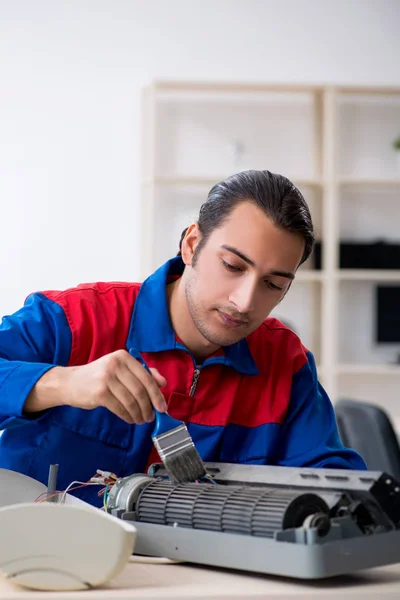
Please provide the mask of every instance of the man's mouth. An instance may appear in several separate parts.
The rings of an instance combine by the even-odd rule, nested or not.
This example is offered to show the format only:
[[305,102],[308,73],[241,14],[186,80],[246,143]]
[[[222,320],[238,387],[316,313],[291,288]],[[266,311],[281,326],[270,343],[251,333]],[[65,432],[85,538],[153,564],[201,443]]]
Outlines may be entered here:
[[243,326],[248,324],[248,321],[241,319],[236,318],[227,313],[226,313],[222,311],[218,311],[219,314],[223,322],[227,325],[231,327],[238,327]]

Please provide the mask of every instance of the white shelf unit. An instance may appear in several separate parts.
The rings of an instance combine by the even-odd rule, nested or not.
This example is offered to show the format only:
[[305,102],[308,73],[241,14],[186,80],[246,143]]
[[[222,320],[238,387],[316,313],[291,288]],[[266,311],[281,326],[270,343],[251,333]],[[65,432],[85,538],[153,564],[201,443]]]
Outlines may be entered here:
[[[215,183],[238,171],[249,168],[266,169],[286,175],[301,189],[311,209],[317,238],[323,242],[322,270],[316,270],[312,259],[300,269],[290,293],[274,313],[293,325],[303,341],[315,354],[322,382],[333,400],[346,395],[383,403],[383,388],[390,388],[389,410],[400,412],[395,406],[396,397],[400,395],[400,368],[388,351],[382,357],[373,350],[373,318],[370,295],[377,282],[400,283],[400,270],[360,270],[339,268],[339,243],[345,237],[359,239],[389,236],[399,242],[400,230],[396,232],[400,216],[400,175],[391,145],[400,128],[400,88],[309,85],[204,83],[200,82],[154,82],[143,90],[142,214],[142,262],[143,278],[176,252],[181,231],[196,218],[200,206]],[[368,315],[356,304],[360,300],[368,307]],[[359,332],[361,316],[364,320],[364,335]],[[371,353],[364,352],[367,338]],[[387,201],[388,213],[380,209]],[[342,351],[351,345],[348,353]]]

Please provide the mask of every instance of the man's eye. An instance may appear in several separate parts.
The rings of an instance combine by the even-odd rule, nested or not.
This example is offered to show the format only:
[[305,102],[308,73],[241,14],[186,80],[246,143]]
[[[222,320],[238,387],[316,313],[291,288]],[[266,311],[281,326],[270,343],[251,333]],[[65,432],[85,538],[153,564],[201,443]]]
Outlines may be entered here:
[[234,272],[240,272],[241,270],[241,268],[233,265],[223,260],[222,259],[222,263],[225,268],[229,271]]
[[268,280],[265,281],[265,282],[270,289],[273,290],[278,291],[282,291],[283,288],[279,286],[278,286],[272,282]]

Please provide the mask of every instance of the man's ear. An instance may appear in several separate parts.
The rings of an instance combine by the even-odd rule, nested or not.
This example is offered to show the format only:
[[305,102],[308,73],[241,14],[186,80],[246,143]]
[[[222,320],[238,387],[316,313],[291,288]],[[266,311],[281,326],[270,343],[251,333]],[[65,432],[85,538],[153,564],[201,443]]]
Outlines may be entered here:
[[192,223],[188,228],[184,237],[182,241],[181,252],[182,259],[186,266],[190,266],[192,263],[193,256],[196,248],[200,241],[202,237],[197,223]]

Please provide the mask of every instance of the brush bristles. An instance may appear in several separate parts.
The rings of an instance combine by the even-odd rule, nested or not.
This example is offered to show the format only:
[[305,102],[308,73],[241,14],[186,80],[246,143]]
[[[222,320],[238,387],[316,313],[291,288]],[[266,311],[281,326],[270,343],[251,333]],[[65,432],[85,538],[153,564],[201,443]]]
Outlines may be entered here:
[[177,483],[192,482],[203,477],[206,473],[205,468],[185,424],[183,422],[182,425],[158,435],[152,437],[155,446],[167,472],[172,482]]
[[206,475],[205,467],[195,447],[192,444],[192,446],[179,453],[172,454],[164,458],[163,463],[166,470],[170,478],[173,483],[179,483],[192,482],[202,478]]

